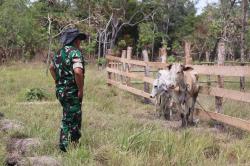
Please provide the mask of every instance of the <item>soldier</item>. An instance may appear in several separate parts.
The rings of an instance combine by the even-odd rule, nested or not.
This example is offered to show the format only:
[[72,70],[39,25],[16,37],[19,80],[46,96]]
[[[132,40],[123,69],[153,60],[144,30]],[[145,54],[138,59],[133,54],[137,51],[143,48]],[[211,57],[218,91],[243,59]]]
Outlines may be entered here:
[[52,76],[55,81],[56,87],[56,96],[63,108],[63,115],[61,125],[60,138],[59,148],[66,153],[69,140],[74,144],[77,144],[81,136],[81,131],[82,112],[81,110],[83,94],[84,78],[85,69],[84,68],[84,58],[79,50],[80,46],[81,40],[85,40],[87,37],[84,33],[80,33],[78,29],[72,28],[68,29],[62,34],[61,39],[63,46],[53,58],[50,67],[50,72]]

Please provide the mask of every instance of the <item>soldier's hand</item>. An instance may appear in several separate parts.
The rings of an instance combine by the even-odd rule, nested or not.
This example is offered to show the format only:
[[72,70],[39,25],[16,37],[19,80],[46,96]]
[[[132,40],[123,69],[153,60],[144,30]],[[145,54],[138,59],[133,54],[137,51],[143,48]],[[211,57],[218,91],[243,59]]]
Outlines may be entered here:
[[83,97],[83,90],[79,90],[78,93],[78,97],[81,101]]

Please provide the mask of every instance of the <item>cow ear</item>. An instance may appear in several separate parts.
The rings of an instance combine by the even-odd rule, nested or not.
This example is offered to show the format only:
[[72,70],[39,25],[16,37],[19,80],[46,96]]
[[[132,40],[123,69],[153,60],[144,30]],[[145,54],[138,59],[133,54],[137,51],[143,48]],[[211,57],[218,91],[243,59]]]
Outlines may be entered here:
[[172,66],[172,64],[169,64],[167,67],[168,70],[171,70]]
[[193,67],[189,66],[184,66],[183,69],[183,71],[189,71],[193,70]]
[[157,74],[157,75],[158,80],[161,76],[163,72],[163,70],[159,70]]

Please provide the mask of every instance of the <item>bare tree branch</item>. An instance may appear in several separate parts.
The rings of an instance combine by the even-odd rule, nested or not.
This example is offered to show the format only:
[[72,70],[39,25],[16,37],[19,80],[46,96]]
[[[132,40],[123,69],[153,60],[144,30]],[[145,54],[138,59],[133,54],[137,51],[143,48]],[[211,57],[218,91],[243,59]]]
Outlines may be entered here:
[[83,22],[87,21],[91,18],[93,17],[91,16],[87,18],[82,20],[76,21],[78,22],[71,23],[63,27],[58,34],[54,35],[53,38],[55,38],[59,36],[61,34],[62,34],[65,29],[71,26],[76,25]]

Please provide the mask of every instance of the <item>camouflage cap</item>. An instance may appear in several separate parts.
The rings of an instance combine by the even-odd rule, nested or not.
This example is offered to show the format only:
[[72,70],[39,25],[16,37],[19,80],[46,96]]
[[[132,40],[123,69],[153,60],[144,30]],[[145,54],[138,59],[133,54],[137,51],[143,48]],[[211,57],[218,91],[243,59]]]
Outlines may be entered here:
[[78,29],[74,28],[68,28],[70,29],[66,29],[62,34],[60,40],[60,42],[64,45],[70,44],[72,41],[78,37],[81,40],[85,40],[87,39],[87,35],[84,33],[80,33]]

